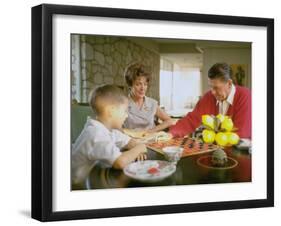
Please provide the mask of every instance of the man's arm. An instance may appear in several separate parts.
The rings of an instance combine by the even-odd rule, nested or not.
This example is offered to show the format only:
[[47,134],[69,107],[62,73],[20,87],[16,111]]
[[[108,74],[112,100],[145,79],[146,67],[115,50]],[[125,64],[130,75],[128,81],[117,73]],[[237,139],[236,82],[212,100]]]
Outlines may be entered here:
[[188,113],[185,117],[179,120],[176,124],[176,125],[170,127],[169,134],[170,132],[173,136],[174,137],[183,137],[195,131],[196,128],[200,125],[201,121],[201,117],[203,113],[204,109],[204,97],[200,100],[199,100],[195,107],[193,111]]
[[239,101],[235,107],[235,113],[233,119],[234,124],[238,129],[237,134],[242,138],[251,138],[251,94],[249,93],[248,95],[244,95]]

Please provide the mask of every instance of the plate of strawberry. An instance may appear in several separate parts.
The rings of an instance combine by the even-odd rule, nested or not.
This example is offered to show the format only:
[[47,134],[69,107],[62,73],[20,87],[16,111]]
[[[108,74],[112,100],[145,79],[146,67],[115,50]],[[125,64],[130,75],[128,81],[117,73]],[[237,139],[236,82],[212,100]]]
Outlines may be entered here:
[[155,182],[160,181],[172,175],[176,170],[176,166],[167,161],[153,160],[147,160],[143,161],[140,161],[131,163],[123,169],[124,173],[124,174],[131,178],[139,181],[148,182]]

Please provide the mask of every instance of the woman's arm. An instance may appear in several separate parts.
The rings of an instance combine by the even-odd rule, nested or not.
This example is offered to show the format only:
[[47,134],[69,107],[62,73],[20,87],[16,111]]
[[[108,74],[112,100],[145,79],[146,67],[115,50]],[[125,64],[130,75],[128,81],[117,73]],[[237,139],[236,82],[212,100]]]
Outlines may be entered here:
[[149,133],[161,131],[171,126],[172,124],[173,126],[173,121],[166,112],[162,110],[159,106],[157,106],[156,115],[161,121],[162,119],[162,123],[153,128],[147,131],[149,132]]

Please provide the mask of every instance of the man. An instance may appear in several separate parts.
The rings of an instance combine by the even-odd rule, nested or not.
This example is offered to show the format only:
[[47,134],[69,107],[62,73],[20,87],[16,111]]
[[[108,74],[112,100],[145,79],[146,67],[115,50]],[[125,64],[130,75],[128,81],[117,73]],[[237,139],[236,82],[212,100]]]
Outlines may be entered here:
[[191,133],[195,131],[196,128],[200,126],[202,119],[202,115],[206,114],[213,115],[221,114],[230,116],[232,118],[234,125],[238,129],[237,134],[242,138],[251,138],[251,93],[249,89],[244,87],[234,85],[231,79],[231,68],[225,63],[217,63],[211,67],[208,72],[208,81],[210,89],[198,102],[193,111],[189,113],[183,118],[170,128],[169,132],[175,137],[182,137]]

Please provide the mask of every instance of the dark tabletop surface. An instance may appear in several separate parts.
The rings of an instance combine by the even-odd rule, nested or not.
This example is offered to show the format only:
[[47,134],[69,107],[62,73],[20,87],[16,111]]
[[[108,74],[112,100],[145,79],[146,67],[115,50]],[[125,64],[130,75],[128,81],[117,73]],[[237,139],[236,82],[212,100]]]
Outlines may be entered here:
[[[89,189],[121,188],[134,187],[157,186],[180,185],[203,184],[223,183],[246,182],[251,182],[251,156],[247,150],[240,150],[233,148],[227,148],[225,151],[229,157],[237,161],[239,163],[234,168],[226,169],[221,169],[207,168],[198,164],[198,158],[207,158],[211,155],[210,153],[182,158],[177,164],[177,168],[175,173],[169,177],[161,181],[152,183],[148,183],[137,181],[126,176],[122,170],[116,170],[112,168],[103,168],[98,165],[93,168],[86,182],[80,185],[72,186],[72,190]],[[164,156],[151,150],[148,150],[148,159],[155,160],[165,160]]]

